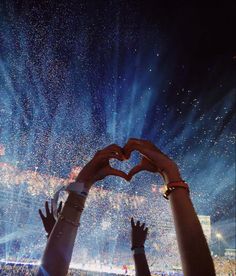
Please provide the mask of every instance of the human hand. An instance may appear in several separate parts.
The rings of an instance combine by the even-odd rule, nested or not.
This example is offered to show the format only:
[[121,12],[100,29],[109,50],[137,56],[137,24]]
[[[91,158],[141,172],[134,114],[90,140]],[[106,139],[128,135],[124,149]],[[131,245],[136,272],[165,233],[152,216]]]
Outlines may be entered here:
[[[39,209],[39,214],[43,223],[45,230],[47,233],[48,234],[47,237],[49,237],[52,230],[56,222],[56,220],[53,214],[53,204],[51,204],[51,212],[49,209],[48,201],[46,201],[45,204],[46,216],[43,214],[41,209]],[[62,203],[61,201],[57,210],[57,214],[59,214],[62,208]]]
[[140,221],[137,221],[136,225],[133,218],[131,218],[131,240],[132,248],[138,248],[143,247],[147,237],[148,230],[147,226],[145,229],[145,224],[144,222],[141,226],[140,223]]
[[127,175],[123,172],[119,170],[115,169],[110,166],[109,161],[111,159],[117,159],[121,161],[125,160],[124,154],[123,153],[122,148],[115,144],[112,144],[102,150],[98,151],[97,152],[89,163],[87,163],[83,169],[81,171],[76,179],[76,182],[80,182],[84,183],[85,188],[90,189],[93,183],[99,180],[101,180],[107,176],[112,175],[119,176],[127,180],[129,179]]
[[142,156],[141,163],[134,167],[128,174],[129,180],[137,173],[143,170],[154,172],[158,172],[163,177],[165,182],[168,183],[174,181],[178,181],[182,180],[180,173],[177,166],[175,162],[162,152],[153,144],[149,141],[131,138],[124,147],[123,150],[126,158],[128,159],[133,151],[136,150],[140,152]]

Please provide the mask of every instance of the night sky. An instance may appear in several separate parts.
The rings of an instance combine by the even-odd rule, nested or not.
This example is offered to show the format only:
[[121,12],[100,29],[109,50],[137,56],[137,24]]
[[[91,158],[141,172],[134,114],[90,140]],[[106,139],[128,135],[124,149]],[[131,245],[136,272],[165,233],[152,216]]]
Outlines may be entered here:
[[[202,214],[211,215],[213,226],[224,234],[226,247],[234,247],[235,213],[235,80],[236,73],[235,8],[230,3],[205,6],[194,4],[189,1],[21,1],[8,1],[0,2],[0,143],[6,147],[6,155],[1,157],[3,161],[15,164],[23,169],[33,169],[37,167],[40,172],[66,177],[73,166],[85,164],[97,150],[111,143],[116,143],[123,146],[130,136],[150,140],[177,161],[184,178],[190,185],[196,210]],[[107,189],[142,194],[144,190],[149,191],[152,183],[158,180],[155,176],[140,172],[129,185],[112,177],[102,182]],[[129,165],[115,164],[129,170],[137,161],[139,155],[135,154]]]

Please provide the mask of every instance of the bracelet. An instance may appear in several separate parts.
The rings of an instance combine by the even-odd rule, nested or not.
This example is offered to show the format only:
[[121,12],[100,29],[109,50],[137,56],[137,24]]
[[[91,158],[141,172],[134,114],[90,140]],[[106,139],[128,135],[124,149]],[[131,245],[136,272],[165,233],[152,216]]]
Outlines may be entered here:
[[77,223],[71,220],[66,218],[62,215],[60,215],[59,218],[59,220],[64,221],[70,224],[75,227],[79,227],[80,225],[79,221],[78,223]]
[[72,208],[76,210],[81,213],[83,212],[84,208],[80,205],[76,204],[78,203],[73,203],[67,200],[65,203],[65,206]]
[[133,255],[144,254],[145,254],[145,252],[144,247],[138,247],[140,248],[135,248],[133,251]]
[[189,195],[189,193],[190,193],[188,184],[186,183],[182,180],[182,181],[171,182],[164,186],[165,190],[163,194],[163,197],[168,200],[169,198],[170,193],[177,188],[183,188],[187,190]]
[[138,248],[144,248],[144,245],[140,246],[132,246],[131,249],[132,251]]
[[67,202],[70,202],[72,204],[78,205],[78,204],[82,206],[80,207],[83,207],[85,203],[86,199],[85,197],[81,196],[81,195],[74,192],[70,192],[68,198],[67,197]]
[[82,182],[76,182],[76,181],[71,183],[66,187],[66,191],[71,192],[73,192],[80,196],[84,197],[85,199],[87,196],[89,191],[85,186],[84,188],[84,183]]

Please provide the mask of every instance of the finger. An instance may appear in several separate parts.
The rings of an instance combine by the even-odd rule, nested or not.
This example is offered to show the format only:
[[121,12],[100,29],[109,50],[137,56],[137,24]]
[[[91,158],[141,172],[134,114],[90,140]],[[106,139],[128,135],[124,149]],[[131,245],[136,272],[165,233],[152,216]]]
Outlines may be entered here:
[[131,140],[130,138],[124,147],[123,146],[123,151],[125,155],[125,156],[128,160],[130,156],[132,152],[132,151],[136,150],[143,154],[144,154],[145,150],[143,149],[145,144],[147,143],[147,141],[131,138]]
[[147,236],[148,233],[148,227],[146,227],[146,229],[144,231]]
[[45,217],[42,212],[40,208],[38,211],[39,211],[39,214],[42,220],[42,222],[45,218]]
[[145,225],[145,224],[144,222],[141,226],[141,229],[144,229]]
[[110,150],[114,150],[118,152],[120,152],[118,151],[122,152],[122,148],[116,144],[112,144],[108,146],[101,150],[104,151]]
[[129,178],[127,174],[119,170],[112,168],[109,166],[106,170],[106,176],[110,175],[117,176],[118,176],[125,179],[125,180],[129,181]]
[[131,227],[134,228],[135,226],[134,220],[132,216],[131,221]]
[[129,179],[131,179],[133,176],[141,171],[145,170],[141,164],[140,164],[136,166],[132,169],[130,171],[128,174]]
[[129,141],[132,141],[144,143],[150,143],[148,140],[135,138],[129,138],[128,142]]
[[46,216],[50,216],[50,209],[49,211],[48,201],[46,201],[45,204]]
[[61,201],[57,210],[58,215],[61,211],[62,207],[62,201]]
[[120,154],[118,154],[114,152],[111,152],[107,151],[109,152],[104,152],[100,154],[99,153],[99,158],[102,159],[106,160],[111,159],[117,159],[121,161],[125,160],[124,159],[124,157],[119,155]]
[[140,164],[138,164],[142,166],[144,170],[147,170],[153,172],[157,172],[158,170],[156,166],[149,160],[145,157],[143,157]]
[[150,150],[154,150],[159,152],[163,154],[154,144],[147,140],[146,140],[131,138],[131,140],[130,138],[125,146],[124,145],[123,151],[125,155],[126,158],[129,158],[133,150],[134,151],[138,151],[148,159],[151,159],[149,158],[150,152]]
[[110,145],[102,150],[101,153],[114,153],[118,156],[120,157],[123,161],[124,157],[123,149],[119,146],[115,144],[111,144],[113,145]]
[[112,157],[110,158],[115,158],[121,161],[125,160],[125,156],[124,156],[123,152],[112,150],[108,150],[104,151],[101,151],[99,155],[100,156],[109,155],[107,156],[111,155]]
[[140,221],[137,221],[137,222],[136,226],[140,227]]
[[53,213],[53,199],[51,199],[51,203],[50,204],[51,208],[50,209],[52,215]]

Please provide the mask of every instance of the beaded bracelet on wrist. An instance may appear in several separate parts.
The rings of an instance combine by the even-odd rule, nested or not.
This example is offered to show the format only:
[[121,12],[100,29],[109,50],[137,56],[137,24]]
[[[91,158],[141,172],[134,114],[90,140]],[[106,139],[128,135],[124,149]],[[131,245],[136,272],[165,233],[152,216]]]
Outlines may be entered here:
[[140,246],[142,247],[138,247],[134,248],[133,253],[133,255],[144,254],[145,254],[145,251],[144,246]]
[[136,249],[137,248],[144,248],[144,245],[140,246],[132,246],[131,249],[132,251]]
[[145,252],[144,247],[139,247],[141,248],[135,248],[133,252],[134,255],[145,254]]
[[71,201],[66,201],[65,204],[65,206],[67,206],[76,210],[81,213],[83,212],[84,208],[83,206],[76,203],[70,202]]

